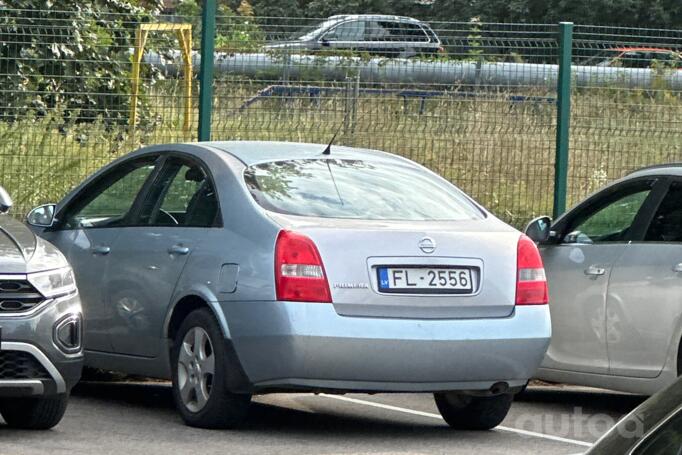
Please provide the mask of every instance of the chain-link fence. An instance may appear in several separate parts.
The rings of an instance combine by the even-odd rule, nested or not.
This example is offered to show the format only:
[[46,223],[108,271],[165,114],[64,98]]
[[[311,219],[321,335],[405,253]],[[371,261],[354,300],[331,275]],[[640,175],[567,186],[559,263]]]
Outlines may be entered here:
[[[381,149],[416,160],[458,185],[502,218],[519,226],[534,215],[552,213],[557,127],[557,117],[559,25],[424,22],[391,16],[338,16],[324,19],[268,18],[218,11],[214,33],[207,33],[198,14],[151,16],[141,10],[94,12],[27,11],[0,9],[0,173],[3,185],[15,196],[18,214],[40,202],[58,199],[72,186],[106,162],[144,144],[196,140],[197,121],[211,113],[210,135],[213,140],[257,139],[328,143],[338,130],[337,144]],[[573,203],[604,183],[641,165],[674,160],[680,155],[676,117],[682,80],[678,81],[678,31],[634,30],[577,26],[574,33],[568,200]],[[213,80],[199,77],[201,34],[214,35]],[[199,106],[199,90],[213,91],[210,105]]]

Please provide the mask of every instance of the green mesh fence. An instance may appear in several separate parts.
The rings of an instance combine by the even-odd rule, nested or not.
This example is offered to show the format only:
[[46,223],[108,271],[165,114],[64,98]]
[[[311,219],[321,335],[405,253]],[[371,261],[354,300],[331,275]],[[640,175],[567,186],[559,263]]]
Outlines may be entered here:
[[[253,18],[246,24],[218,24],[217,33],[225,48],[218,46],[212,133],[214,139],[261,139],[328,143],[338,129],[336,143],[384,150],[413,159],[452,181],[507,221],[520,225],[535,214],[551,212],[555,123],[555,79],[526,81],[524,64],[553,63],[557,57],[557,26],[466,23],[439,23],[421,24],[375,16],[348,19],[308,20]],[[229,41],[228,37],[249,37],[260,42],[246,59],[240,56],[238,38]],[[327,36],[345,25],[344,37]]]
[[[677,51],[682,49],[682,32],[677,30],[657,30],[586,26],[576,26],[574,31],[573,64],[574,76],[570,141],[571,147],[568,198],[574,203],[609,182],[643,166],[682,160],[682,101],[680,97],[682,61]],[[592,71],[589,77],[584,74],[587,69]]]
[[[506,221],[520,227],[531,217],[552,212],[556,123],[558,24],[429,23],[379,16],[318,19],[256,17],[221,14],[216,19],[211,137],[215,140],[259,139],[327,143],[338,130],[337,144],[380,149],[413,159],[452,181]],[[200,16],[152,16],[140,10],[96,12],[0,9],[0,173],[3,184],[16,199],[15,214],[20,215],[38,203],[54,201],[98,167],[142,145],[197,140],[201,20]],[[568,198],[570,205],[607,182],[639,166],[679,159],[679,66],[676,52],[682,35],[676,31],[576,26],[574,35],[572,104]],[[191,80],[187,80],[182,41],[172,25],[191,24]],[[135,49],[142,29],[146,29],[139,78],[134,78]],[[139,93],[135,96],[135,80],[139,80]]]

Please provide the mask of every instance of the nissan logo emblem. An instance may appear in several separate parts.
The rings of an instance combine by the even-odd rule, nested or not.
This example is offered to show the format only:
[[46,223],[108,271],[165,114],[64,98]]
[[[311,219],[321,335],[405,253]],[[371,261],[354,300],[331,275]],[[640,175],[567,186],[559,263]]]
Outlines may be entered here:
[[434,252],[436,248],[436,243],[432,238],[428,237],[424,237],[419,241],[418,245],[422,252],[427,253],[425,254],[430,254]]

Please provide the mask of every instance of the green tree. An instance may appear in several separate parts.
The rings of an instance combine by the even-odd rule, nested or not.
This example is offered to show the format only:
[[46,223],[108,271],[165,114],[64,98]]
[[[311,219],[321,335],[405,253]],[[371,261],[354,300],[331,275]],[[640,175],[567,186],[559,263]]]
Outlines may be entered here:
[[79,0],[42,1],[36,0],[4,0],[4,8],[0,10],[0,85],[3,89],[0,100],[6,119],[12,120],[31,112],[39,116],[53,109],[60,109],[65,117],[75,121],[92,121],[100,117],[108,123],[123,123],[128,120],[130,59],[129,50],[132,45],[136,24],[150,19],[149,10],[122,0],[83,1]]

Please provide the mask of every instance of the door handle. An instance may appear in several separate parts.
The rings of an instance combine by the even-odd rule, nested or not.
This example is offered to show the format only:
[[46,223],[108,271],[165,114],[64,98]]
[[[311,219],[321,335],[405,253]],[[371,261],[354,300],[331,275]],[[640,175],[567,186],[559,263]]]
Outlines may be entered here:
[[97,246],[91,249],[92,253],[96,255],[106,255],[110,253],[111,249],[109,246]]
[[590,266],[584,271],[585,275],[592,276],[601,276],[605,274],[606,273],[606,269],[605,268],[599,267],[593,265],[591,266]]
[[174,255],[186,255],[190,252],[190,248],[180,245],[175,245],[171,247],[170,247],[168,251],[169,254]]
[[682,263],[679,263],[674,266],[673,266],[672,270],[675,272],[682,273]]

